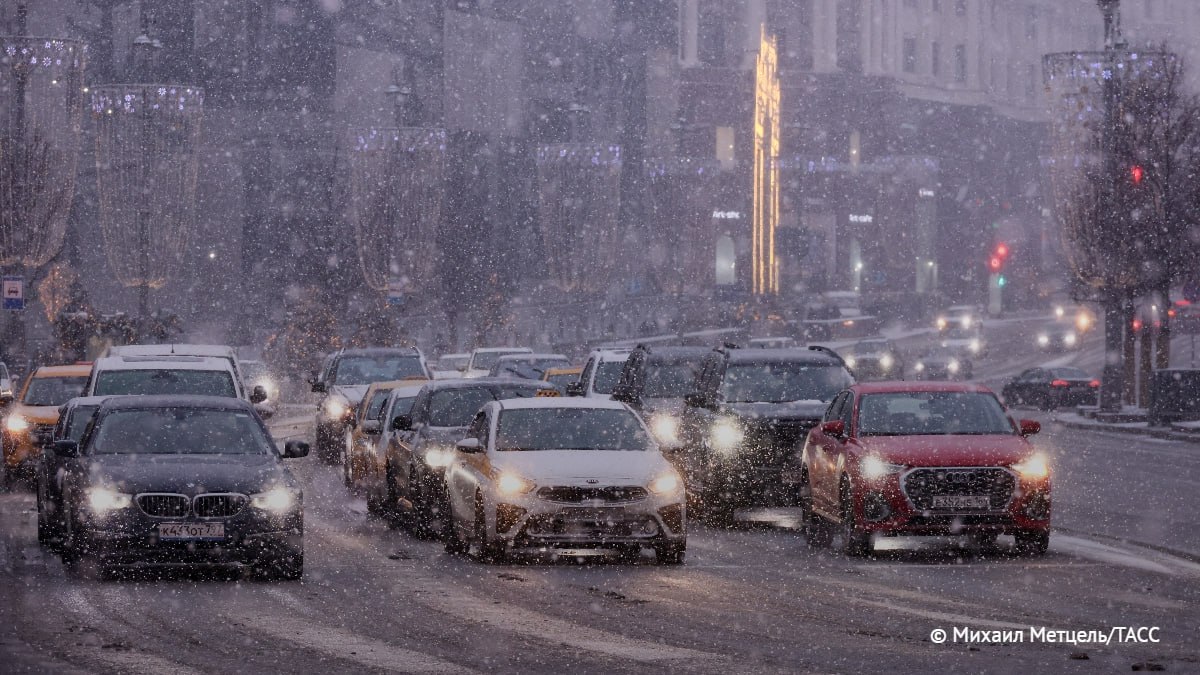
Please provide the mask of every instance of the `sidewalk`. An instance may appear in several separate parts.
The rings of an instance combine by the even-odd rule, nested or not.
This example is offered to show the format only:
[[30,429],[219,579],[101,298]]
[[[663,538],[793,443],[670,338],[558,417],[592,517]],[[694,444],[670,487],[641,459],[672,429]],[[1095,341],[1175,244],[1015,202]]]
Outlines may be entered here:
[[1145,421],[1144,410],[1141,415],[1134,413],[1120,416],[1124,421],[1103,421],[1075,412],[1058,412],[1053,421],[1070,428],[1110,431],[1170,440],[1180,440],[1200,444],[1200,422],[1178,422],[1166,427],[1152,427]]

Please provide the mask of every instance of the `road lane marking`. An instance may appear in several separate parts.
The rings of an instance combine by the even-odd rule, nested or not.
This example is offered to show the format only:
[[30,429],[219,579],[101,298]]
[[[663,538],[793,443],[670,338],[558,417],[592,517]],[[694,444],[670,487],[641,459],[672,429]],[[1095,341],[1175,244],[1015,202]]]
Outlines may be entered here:
[[1051,540],[1052,549],[1078,557],[1119,566],[1172,576],[1200,576],[1200,564],[1195,562],[1147,548],[1119,548],[1092,540],[1056,533]]
[[[203,672],[177,662],[148,653],[139,651],[125,651],[101,648],[83,653],[83,659],[96,659],[126,672],[156,674],[169,673],[176,675],[199,675]],[[70,588],[62,594],[62,605],[70,613],[81,619],[90,627],[112,626],[113,622],[107,615],[94,605],[79,588]]]
[[294,644],[302,648],[318,651],[343,661],[353,662],[371,668],[400,673],[468,673],[477,672],[467,667],[423,653],[398,647],[377,639],[366,637],[325,624],[319,624],[299,617],[283,615],[271,616],[225,613],[225,617],[239,622],[248,630]]
[[1001,629],[1011,629],[1026,630],[1030,625],[984,619],[960,614],[930,611],[892,603],[875,601],[859,597],[847,597],[849,601],[858,604],[862,604],[900,613],[924,618],[944,624],[957,625],[983,626]]

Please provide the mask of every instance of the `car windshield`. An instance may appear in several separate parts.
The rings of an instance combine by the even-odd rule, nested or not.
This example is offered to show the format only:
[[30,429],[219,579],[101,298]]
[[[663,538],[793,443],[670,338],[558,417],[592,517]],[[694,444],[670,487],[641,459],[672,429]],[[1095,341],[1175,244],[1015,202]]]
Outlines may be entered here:
[[567,372],[569,373],[558,373],[547,376],[546,381],[557,386],[565,386],[570,384],[579,380],[579,374],[577,373]]
[[571,408],[536,408],[502,411],[497,428],[496,447],[501,451],[578,450],[612,450],[645,451],[654,446],[634,413],[620,409]]
[[410,414],[413,404],[416,399],[415,395],[410,397],[398,397],[393,400],[389,424],[395,421],[395,419],[401,416]]
[[1088,379],[1091,377],[1084,371],[1077,368],[1055,368],[1050,371],[1052,378],[1073,379]]
[[600,362],[597,366],[592,388],[595,393],[607,395],[611,394],[622,373],[625,363],[624,361],[610,361],[606,362]]
[[800,401],[827,401],[852,383],[851,377],[842,366],[797,362],[782,361],[776,362],[733,364],[728,365],[722,385],[722,394],[729,403],[747,402],[778,403]]
[[367,385],[376,382],[409,378],[425,377],[419,357],[414,354],[403,354],[399,355],[363,356],[345,356],[338,360],[332,380],[337,385]]
[[236,391],[231,374],[225,371],[199,370],[149,369],[103,371],[99,374],[92,395],[202,395],[224,397],[236,397]]
[[663,362],[646,364],[642,397],[651,399],[658,398],[681,398],[691,391],[694,387],[696,376],[701,366],[698,360],[694,362]]
[[239,411],[173,407],[124,410],[114,411],[101,418],[92,439],[90,449],[93,454],[233,454],[238,455],[267,454],[273,445],[251,413]]
[[364,411],[363,420],[375,420],[380,418],[383,408],[387,401],[391,389],[382,389],[376,391],[368,402]]
[[74,408],[69,418],[67,428],[65,432],[67,440],[79,441],[82,437],[93,417],[99,405],[81,405]]
[[87,377],[39,377],[31,380],[23,398],[23,403],[32,406],[59,406],[76,397],[80,396],[87,381]]
[[492,370],[497,371],[493,374],[502,376],[515,375],[522,377],[540,377],[547,369],[554,368],[569,367],[570,363],[567,358],[524,358],[506,359],[497,363]]
[[509,351],[502,351],[480,352],[475,353],[471,363],[472,369],[485,369],[489,370],[495,366],[500,357],[511,354],[521,354],[526,352],[519,350],[513,350]]
[[476,387],[449,389],[435,392],[431,397],[429,407],[429,425],[436,427],[464,427],[469,425],[473,417],[485,403],[494,400],[513,398],[530,398],[536,396],[540,387],[531,386],[527,387],[508,386],[506,387]]
[[1012,435],[1014,430],[999,401],[992,394],[980,392],[897,392],[865,394],[860,399],[858,415],[858,436],[943,435]]

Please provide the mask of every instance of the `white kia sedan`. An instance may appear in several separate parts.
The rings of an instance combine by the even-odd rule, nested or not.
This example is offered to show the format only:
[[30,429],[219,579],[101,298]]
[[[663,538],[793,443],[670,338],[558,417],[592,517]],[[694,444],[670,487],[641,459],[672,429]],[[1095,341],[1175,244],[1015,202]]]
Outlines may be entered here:
[[654,549],[659,564],[681,564],[686,550],[685,492],[682,479],[662,455],[642,420],[623,403],[595,399],[547,397],[490,401],[476,415],[464,439],[456,444],[457,455],[445,476],[451,511],[446,534],[446,550],[452,553],[472,552],[483,560],[499,560],[511,553],[549,553],[567,557],[615,553],[634,560],[647,548]]

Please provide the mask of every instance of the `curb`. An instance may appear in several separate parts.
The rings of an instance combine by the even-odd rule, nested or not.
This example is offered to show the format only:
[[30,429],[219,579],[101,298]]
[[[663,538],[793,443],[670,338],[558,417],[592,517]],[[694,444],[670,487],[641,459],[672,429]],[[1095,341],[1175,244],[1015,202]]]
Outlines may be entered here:
[[1190,432],[1174,430],[1167,428],[1133,427],[1081,422],[1070,420],[1057,419],[1053,422],[1067,428],[1113,432],[1134,435],[1149,436],[1155,438],[1169,440],[1177,440],[1200,444],[1200,432]]

